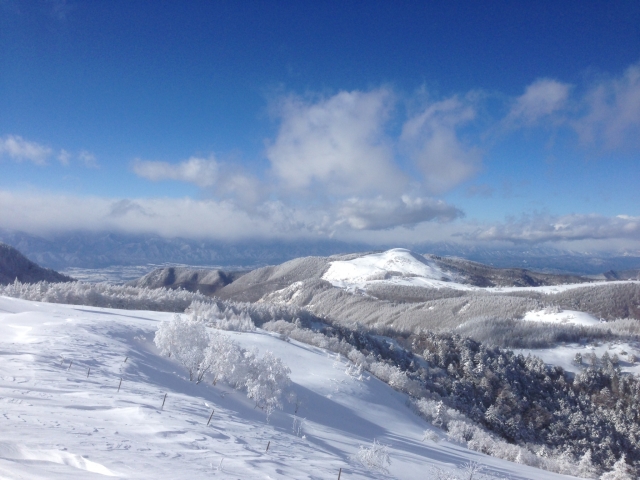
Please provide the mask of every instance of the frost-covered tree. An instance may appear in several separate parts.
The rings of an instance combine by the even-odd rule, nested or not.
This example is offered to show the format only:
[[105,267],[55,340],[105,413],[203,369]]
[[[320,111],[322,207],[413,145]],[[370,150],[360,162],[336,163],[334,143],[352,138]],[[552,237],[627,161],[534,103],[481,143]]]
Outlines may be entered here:
[[587,450],[580,460],[578,464],[578,475],[582,477],[592,479],[597,478],[598,473],[598,469],[594,465],[592,459],[592,455],[591,450]]
[[379,443],[374,439],[373,443],[369,446],[360,446],[358,452],[353,457],[368,469],[381,471],[386,473],[388,471],[386,467],[390,464],[389,450],[387,446]]
[[217,331],[211,331],[209,334],[209,342],[204,352],[204,358],[198,373],[198,382],[202,381],[206,374],[210,373],[214,376],[213,384],[220,380],[226,380],[231,384],[235,384],[235,376],[237,376],[237,370],[242,362],[242,349],[227,336]]
[[176,314],[171,321],[163,321],[160,325],[155,335],[154,342],[162,354],[172,357],[185,367],[189,373],[189,380],[192,381],[195,377],[198,381],[201,376],[197,373],[201,370],[205,356],[205,351],[209,343],[209,337],[204,324]]
[[290,370],[279,358],[274,356],[272,352],[266,352],[262,358],[253,357],[249,363],[249,372],[246,381],[247,396],[255,401],[257,406],[263,409],[267,413],[267,419],[276,408],[283,408],[282,400],[284,393],[290,382],[289,376]]
[[602,480],[634,480],[634,477],[631,471],[630,467],[626,462],[625,455],[622,455],[620,459],[615,463],[612,470],[604,474],[599,478]]
[[248,397],[255,401],[256,405],[264,410],[268,418],[276,408],[283,408],[282,400],[290,383],[290,369],[271,352],[267,352],[260,358],[256,352],[246,351],[228,337],[219,332],[208,332],[205,324],[194,316],[186,317],[176,314],[172,320],[162,322],[158,328],[154,341],[161,354],[174,358],[188,370],[190,381],[195,379],[197,383],[201,382],[208,373],[212,374],[214,384],[222,379],[235,388],[246,390]]

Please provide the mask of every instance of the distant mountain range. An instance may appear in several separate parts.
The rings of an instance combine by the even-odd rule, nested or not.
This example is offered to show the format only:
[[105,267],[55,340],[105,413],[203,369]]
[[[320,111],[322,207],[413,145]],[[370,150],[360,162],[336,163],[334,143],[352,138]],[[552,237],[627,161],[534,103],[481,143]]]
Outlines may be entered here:
[[0,243],[0,284],[9,284],[17,279],[21,282],[26,283],[33,283],[41,281],[56,282],[64,282],[73,281],[73,279],[50,269],[43,268],[31,261],[14,248],[6,244]]
[[595,275],[612,270],[616,272],[640,268],[640,252],[613,253],[609,254],[601,253],[566,251],[544,246],[518,246],[494,248],[468,246],[452,243],[432,243],[372,246],[367,244],[325,240],[298,239],[294,241],[274,240],[212,241],[160,237],[156,235],[129,235],[114,233],[66,233],[45,238],[20,232],[0,230],[0,241],[15,247],[38,264],[60,270],[73,267],[88,268],[103,268],[116,265],[131,266],[154,264],[212,265],[234,270],[279,264],[295,258],[310,256],[325,256],[402,247],[421,253],[460,257],[496,267],[515,267],[551,273],[568,273],[582,275]]

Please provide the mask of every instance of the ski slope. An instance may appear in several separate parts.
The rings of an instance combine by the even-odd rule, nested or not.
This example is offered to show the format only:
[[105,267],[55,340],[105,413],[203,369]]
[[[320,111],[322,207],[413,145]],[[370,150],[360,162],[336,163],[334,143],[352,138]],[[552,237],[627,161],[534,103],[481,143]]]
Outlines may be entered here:
[[[168,358],[158,356],[152,340],[159,321],[170,318],[172,314],[38,303],[0,296],[0,479],[97,479],[101,478],[172,479],[226,478],[231,479],[334,479],[342,468],[342,480],[375,478],[424,479],[432,467],[453,471],[466,462],[475,461],[485,466],[488,478],[531,479],[569,478],[483,455],[444,440],[437,443],[421,440],[429,425],[406,407],[406,397],[374,378],[356,379],[345,373],[346,362],[323,350],[292,341],[286,342],[264,332],[231,334],[245,347],[272,351],[291,368],[292,390],[299,403],[298,418],[305,419],[300,429],[294,429],[294,404],[286,404],[284,411],[275,411],[268,424],[264,413],[256,409],[244,394],[219,385],[189,383],[184,370]],[[351,458],[361,445],[370,445],[373,439],[388,445],[391,461],[388,474],[369,471]]]

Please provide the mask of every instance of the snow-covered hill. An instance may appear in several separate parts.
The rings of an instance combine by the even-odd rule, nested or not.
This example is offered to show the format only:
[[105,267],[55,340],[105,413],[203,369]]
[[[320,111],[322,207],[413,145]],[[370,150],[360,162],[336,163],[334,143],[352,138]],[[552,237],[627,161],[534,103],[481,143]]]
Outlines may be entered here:
[[[356,379],[346,373],[346,361],[321,349],[282,340],[265,332],[232,334],[245,347],[272,351],[290,367],[294,396],[299,400],[298,421],[304,419],[301,428],[294,428],[294,403],[273,414],[269,422],[244,395],[219,384],[189,382],[182,368],[169,359],[159,356],[152,341],[158,323],[172,314],[38,303],[0,296],[0,401],[2,405],[0,436],[0,477],[10,479],[86,479],[110,477],[138,479],[258,478],[335,479],[342,468],[342,480],[370,478],[426,479],[431,467],[452,471],[469,461],[482,463],[489,478],[536,479],[569,478],[479,454],[447,441],[423,441],[424,431],[431,427],[406,407],[406,397],[374,378]],[[370,445],[374,439],[389,446],[391,463],[388,474],[369,471],[351,458],[361,445]]]
[[[344,288],[355,287],[366,288],[371,282],[432,288],[438,288],[450,286],[455,279],[451,274],[447,273],[433,261],[405,249],[398,248],[379,253],[371,254],[349,260],[332,262],[322,278],[337,287]],[[467,287],[456,283],[457,288]]]

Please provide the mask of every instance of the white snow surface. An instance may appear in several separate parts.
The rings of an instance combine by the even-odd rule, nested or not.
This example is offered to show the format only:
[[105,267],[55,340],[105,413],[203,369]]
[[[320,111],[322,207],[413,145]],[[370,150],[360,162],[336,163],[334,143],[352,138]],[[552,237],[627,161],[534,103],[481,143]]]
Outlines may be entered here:
[[[337,287],[342,288],[358,287],[363,288],[372,283],[381,283],[427,287],[435,288],[450,287],[455,279],[451,275],[440,268],[432,261],[407,249],[397,248],[380,253],[370,254],[347,261],[336,261],[332,262],[322,278]],[[468,289],[467,285],[457,284],[455,285]]]
[[599,319],[588,313],[579,311],[569,310],[560,310],[555,312],[549,309],[540,310],[527,312],[523,318],[523,320],[549,323],[568,324],[574,324],[588,326],[596,325],[601,323]]
[[[294,404],[286,404],[284,411],[276,411],[269,420],[240,392],[208,382],[197,385],[188,381],[185,371],[170,359],[159,356],[152,340],[159,321],[172,318],[170,313],[119,310],[41,303],[0,297],[0,479],[96,479],[109,477],[135,479],[182,479],[217,478],[240,479],[334,479],[342,467],[342,479],[389,478],[408,479],[425,478],[431,466],[450,471],[471,460],[482,464],[492,477],[515,479],[557,479],[566,477],[479,454],[445,440],[437,443],[422,440],[425,430],[433,428],[406,407],[406,397],[374,378],[358,380],[346,374],[346,361],[321,349],[291,341],[287,342],[264,332],[230,334],[246,348],[274,351],[291,369],[292,391],[301,402],[297,416],[305,419],[298,436],[294,434]],[[361,445],[370,445],[373,440],[388,445],[391,462],[388,474],[368,471],[351,458]],[[209,427],[206,421],[214,410]]]

